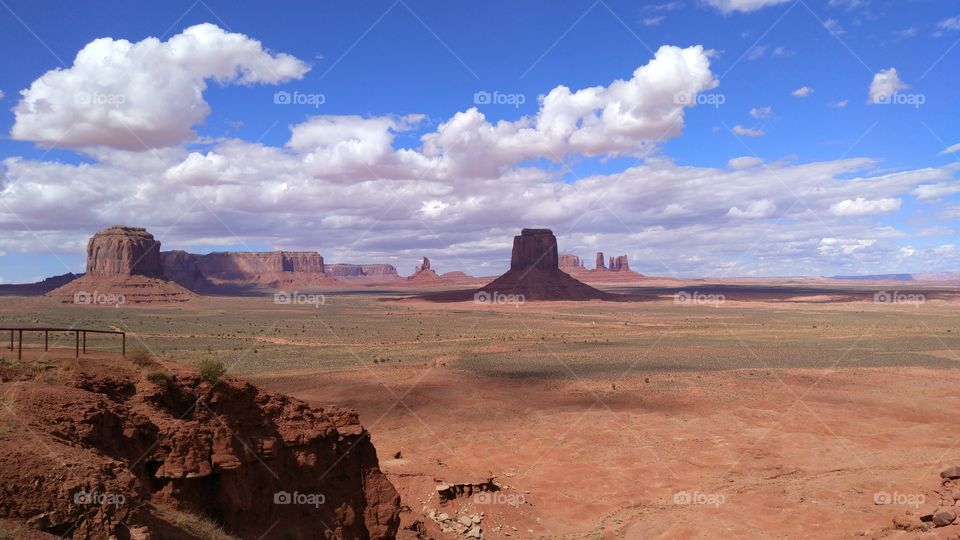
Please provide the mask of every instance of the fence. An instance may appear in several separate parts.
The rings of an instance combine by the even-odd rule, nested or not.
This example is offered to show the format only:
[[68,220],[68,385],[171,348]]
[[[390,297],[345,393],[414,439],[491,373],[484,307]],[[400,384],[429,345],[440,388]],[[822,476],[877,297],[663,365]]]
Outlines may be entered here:
[[24,332],[44,332],[44,350],[49,352],[49,336],[50,332],[75,333],[75,355],[78,359],[81,351],[86,355],[87,349],[87,333],[100,334],[109,334],[120,335],[122,340],[122,354],[125,355],[126,343],[125,332],[121,331],[74,328],[29,327],[28,327],[0,327],[0,331],[10,331],[10,341],[9,350],[14,351],[14,340],[15,332],[18,336],[18,360],[22,360],[23,336]]

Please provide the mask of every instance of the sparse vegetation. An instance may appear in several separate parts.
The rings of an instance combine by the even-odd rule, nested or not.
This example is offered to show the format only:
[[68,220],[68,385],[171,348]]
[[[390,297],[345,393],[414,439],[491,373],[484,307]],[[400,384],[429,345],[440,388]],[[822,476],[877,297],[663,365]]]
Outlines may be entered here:
[[200,372],[201,379],[212,384],[214,384],[219,381],[226,372],[226,368],[221,360],[210,357],[204,357],[197,361],[197,366]]
[[157,369],[158,370],[153,370],[147,373],[146,378],[152,383],[165,388],[171,387],[174,381],[172,376],[167,372]]
[[143,345],[136,345],[129,350],[126,356],[126,358],[137,366],[144,367],[154,363],[152,356],[148,350]]

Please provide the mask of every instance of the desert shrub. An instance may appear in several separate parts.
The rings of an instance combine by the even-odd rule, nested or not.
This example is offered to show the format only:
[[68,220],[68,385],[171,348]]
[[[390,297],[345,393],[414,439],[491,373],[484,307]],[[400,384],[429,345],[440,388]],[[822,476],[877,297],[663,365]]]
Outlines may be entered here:
[[138,345],[131,348],[131,350],[127,353],[126,357],[128,360],[141,367],[149,365],[153,363],[152,357],[148,350],[142,346]]
[[160,387],[168,388],[172,386],[173,382],[172,376],[166,372],[161,370],[153,370],[146,374],[146,379]]
[[221,360],[209,357],[206,357],[199,360],[197,363],[198,368],[200,372],[201,379],[212,384],[214,384],[219,381],[221,377],[225,374],[226,368]]

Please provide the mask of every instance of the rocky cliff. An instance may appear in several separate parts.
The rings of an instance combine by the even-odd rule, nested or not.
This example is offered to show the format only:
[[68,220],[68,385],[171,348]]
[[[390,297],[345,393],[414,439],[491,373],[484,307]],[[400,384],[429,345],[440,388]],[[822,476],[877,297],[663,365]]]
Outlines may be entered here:
[[164,277],[160,261],[160,242],[143,228],[119,226],[114,226],[97,233],[88,241],[86,275],[108,277],[112,276],[141,275],[151,277]]
[[333,264],[325,266],[326,274],[335,278],[374,278],[395,279],[400,277],[395,267],[388,264]]
[[192,290],[209,292],[219,287],[227,290],[240,289],[250,290],[325,286],[337,281],[327,275],[323,258],[318,252],[306,251],[235,252],[217,252],[201,255],[179,251],[163,252],[161,258],[164,272],[180,284]]
[[144,367],[80,359],[69,369],[37,376],[28,366],[0,365],[0,393],[8,397],[9,415],[0,432],[0,517],[16,520],[31,528],[69,538],[126,538],[153,539],[206,538],[212,522],[239,538],[364,539],[394,539],[398,527],[399,495],[379,468],[376,451],[354,411],[331,406],[321,408],[232,379],[206,381],[192,369],[168,362]]
[[88,241],[86,274],[51,291],[47,295],[68,303],[117,307],[123,305],[150,303],[177,303],[191,300],[194,296],[191,292],[176,283],[165,278],[161,262],[159,241],[143,228],[119,226],[114,226],[97,233]]
[[548,229],[524,229],[514,239],[510,270],[495,280],[477,291],[477,298],[487,302],[497,303],[499,298],[503,298],[504,302],[534,300],[575,300],[606,299],[612,296],[579,281],[559,269],[559,261],[556,236]]

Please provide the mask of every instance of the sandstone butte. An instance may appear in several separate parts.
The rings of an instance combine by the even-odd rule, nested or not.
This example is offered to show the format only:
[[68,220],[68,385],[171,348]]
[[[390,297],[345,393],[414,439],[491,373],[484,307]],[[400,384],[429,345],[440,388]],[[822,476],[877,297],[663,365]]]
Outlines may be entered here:
[[576,300],[609,299],[613,296],[583,283],[560,270],[556,236],[548,229],[525,229],[514,239],[510,270],[488,284],[480,288],[478,292],[487,293],[492,299],[497,295],[521,295],[527,300]]
[[195,295],[180,285],[165,278],[160,258],[160,242],[143,228],[113,226],[97,233],[88,241],[86,274],[46,294],[67,303],[84,302],[97,303],[97,298],[106,297],[111,299],[110,305],[148,303],[177,303],[191,300]]

